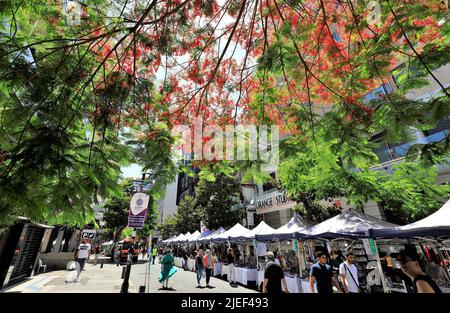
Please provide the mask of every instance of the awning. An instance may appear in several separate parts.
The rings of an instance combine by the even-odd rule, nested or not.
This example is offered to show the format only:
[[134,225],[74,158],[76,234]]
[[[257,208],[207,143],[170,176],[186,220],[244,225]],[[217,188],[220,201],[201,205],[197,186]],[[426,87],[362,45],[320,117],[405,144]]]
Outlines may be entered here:
[[272,233],[276,230],[275,229],[268,225],[263,221],[261,221],[257,226],[243,235],[239,236],[230,236],[230,240],[250,240],[255,239],[256,234],[257,235],[267,235]]
[[249,230],[243,226],[239,223],[238,223],[233,226],[233,227],[219,235],[210,239],[213,241],[220,241],[229,240],[231,236],[232,237],[239,237],[245,235]]
[[384,238],[388,239],[395,238],[428,237],[436,238],[438,237],[445,238],[450,238],[450,200],[448,200],[439,210],[425,218],[416,222],[406,225],[372,230],[372,235],[376,238]]
[[298,238],[322,238],[333,239],[342,237],[355,238],[367,238],[371,236],[370,231],[373,229],[379,229],[391,227],[396,227],[397,225],[383,221],[372,216],[364,214],[354,209],[347,209],[340,214],[323,222],[308,228],[304,232],[302,231],[296,232],[295,236]]
[[273,232],[269,234],[256,234],[256,239],[260,241],[277,240],[281,241],[284,240],[288,240],[294,238],[296,233],[305,233],[306,229],[312,225],[304,219],[299,215],[296,212],[292,217],[288,223],[282,226]]
[[192,235],[187,238],[187,242],[195,242],[200,235],[201,234],[197,229]]

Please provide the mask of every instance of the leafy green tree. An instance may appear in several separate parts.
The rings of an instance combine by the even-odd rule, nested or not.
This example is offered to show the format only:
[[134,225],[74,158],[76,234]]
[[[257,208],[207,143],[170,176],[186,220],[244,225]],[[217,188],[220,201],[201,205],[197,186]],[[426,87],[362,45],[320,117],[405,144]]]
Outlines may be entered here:
[[180,202],[178,206],[176,216],[177,220],[176,224],[176,228],[179,233],[193,232],[200,229],[200,223],[204,218],[204,210],[202,207],[198,206],[196,198],[191,196],[185,196]]
[[213,229],[217,229],[221,227],[230,227],[240,221],[240,210],[233,210],[233,206],[240,202],[240,183],[235,177],[222,174],[218,174],[213,181],[201,179],[195,189],[195,198],[199,207],[203,208],[205,216],[205,220],[204,221],[208,228]]
[[122,231],[127,227],[128,221],[130,198],[119,198],[115,197],[107,200],[104,204],[105,213],[103,219],[105,223],[107,228],[114,230],[113,240],[116,241],[120,238]]
[[177,222],[178,220],[176,215],[172,215],[165,219],[163,223],[162,224],[158,226],[158,231],[159,230],[162,237],[162,238],[166,239],[180,234],[177,229]]

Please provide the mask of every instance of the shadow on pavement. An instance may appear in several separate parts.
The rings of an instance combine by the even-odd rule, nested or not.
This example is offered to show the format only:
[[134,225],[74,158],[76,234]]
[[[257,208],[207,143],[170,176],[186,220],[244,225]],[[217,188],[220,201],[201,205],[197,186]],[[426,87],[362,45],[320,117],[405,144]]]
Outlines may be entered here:
[[175,291],[177,290],[171,287],[167,288],[166,287],[162,287],[157,290],[173,291]]

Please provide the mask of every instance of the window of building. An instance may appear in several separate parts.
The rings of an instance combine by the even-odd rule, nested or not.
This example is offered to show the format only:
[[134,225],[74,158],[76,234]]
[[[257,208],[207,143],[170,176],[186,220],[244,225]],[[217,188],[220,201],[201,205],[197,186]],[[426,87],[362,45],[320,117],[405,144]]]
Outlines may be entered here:
[[378,156],[380,163],[383,163],[400,158],[405,156],[409,148],[414,142],[390,143],[383,142],[384,137],[385,137],[384,133],[380,133],[375,137],[373,137],[371,141],[377,143],[379,146],[373,149],[374,153]]
[[[276,187],[272,182],[272,180],[269,180],[268,182],[263,185],[263,192],[266,192],[271,190],[276,189]],[[271,173],[270,175],[274,181],[276,178],[275,173]]]
[[340,42],[341,40],[337,31],[334,31],[332,34],[333,39],[337,42]]
[[447,137],[450,132],[450,117],[446,117],[446,118],[441,119],[437,124],[435,128],[431,129],[432,130],[423,131],[425,138],[426,143],[430,143],[442,141]]
[[363,102],[367,104],[372,100],[377,99],[379,99],[382,95],[391,94],[393,91],[393,89],[390,83],[388,82],[373,90],[364,96],[363,97]]

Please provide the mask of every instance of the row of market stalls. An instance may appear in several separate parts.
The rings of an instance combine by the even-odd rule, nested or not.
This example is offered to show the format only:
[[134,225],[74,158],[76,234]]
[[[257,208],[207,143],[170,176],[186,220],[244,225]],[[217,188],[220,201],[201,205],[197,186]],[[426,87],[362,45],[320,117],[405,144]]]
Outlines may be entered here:
[[213,275],[219,276],[227,275],[228,269],[225,258],[227,248],[232,247],[237,255],[236,278],[241,284],[247,285],[253,282],[259,287],[263,279],[266,253],[270,250],[280,257],[290,292],[309,292],[308,273],[315,260],[315,253],[320,250],[328,253],[331,266],[336,269],[344,259],[343,254],[350,249],[356,255],[360,285],[370,292],[408,292],[410,281],[401,271],[395,259],[396,254],[407,245],[414,245],[423,258],[426,269],[444,291],[450,291],[449,261],[450,241],[450,199],[442,208],[426,218],[414,223],[403,226],[392,224],[352,209],[346,210],[336,216],[313,226],[296,213],[288,223],[277,229],[273,229],[263,221],[251,231],[238,223],[228,230],[221,228],[213,232],[209,230],[183,234],[163,241],[164,245],[173,247],[175,254],[175,264],[181,267],[183,255],[188,257],[188,269],[194,270],[194,251],[199,248],[211,248],[217,258]]

